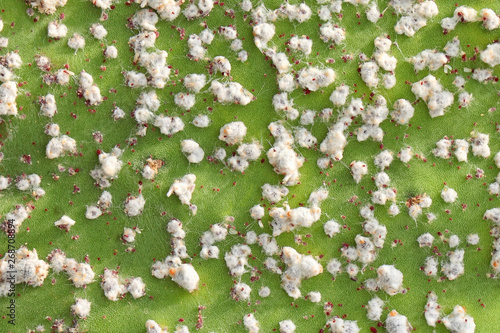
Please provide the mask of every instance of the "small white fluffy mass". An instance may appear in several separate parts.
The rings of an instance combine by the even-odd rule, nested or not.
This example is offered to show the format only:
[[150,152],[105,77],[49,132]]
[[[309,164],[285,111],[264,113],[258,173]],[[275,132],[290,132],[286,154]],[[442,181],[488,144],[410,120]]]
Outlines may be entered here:
[[441,318],[441,307],[437,302],[437,295],[433,292],[432,292],[427,295],[428,300],[424,310],[424,315],[428,325],[434,327],[436,326],[436,322]]
[[413,329],[406,316],[399,314],[396,310],[392,310],[387,316],[385,323],[385,327],[388,333],[398,333],[411,332]]
[[475,332],[475,328],[476,326],[473,317],[467,314],[465,308],[459,305],[456,305],[451,313],[447,317],[442,318],[442,322],[446,328],[452,332],[471,333]]
[[366,175],[368,172],[367,164],[365,162],[359,161],[352,161],[350,165],[351,173],[356,183],[359,183],[364,175]]
[[121,149],[115,146],[110,153],[101,152],[98,159],[101,166],[97,166],[90,172],[91,176],[101,188],[105,188],[111,186],[110,180],[117,178],[118,175],[122,167],[123,162],[119,159],[122,153]]
[[385,291],[388,295],[392,296],[400,293],[403,289],[403,276],[402,272],[397,269],[392,265],[381,265],[377,270],[377,283],[380,288]]
[[[8,290],[12,288],[12,283],[17,284],[24,283],[31,286],[36,287],[42,286],[44,281],[48,274],[49,264],[38,258],[36,248],[31,251],[24,246],[22,246],[14,252],[14,260],[11,259],[10,255],[4,255],[0,262],[0,297],[7,297],[11,291]],[[17,274],[12,275],[11,271],[17,272]]]
[[279,332],[282,333],[294,333],[296,330],[296,326],[293,322],[292,320],[284,320],[279,322],[280,328]]
[[72,219],[69,217],[65,215],[63,215],[58,221],[54,222],[54,225],[59,228],[63,230],[70,231],[70,229],[76,222]]
[[219,139],[225,142],[230,145],[234,145],[234,144],[242,142],[242,141],[245,136],[247,132],[247,128],[243,122],[238,121],[236,122],[229,123],[221,127],[220,132]]
[[118,52],[117,48],[113,45],[110,45],[105,49],[104,54],[105,57],[111,59],[116,59],[118,56]]
[[158,323],[153,320],[147,320],[145,324],[146,330],[147,333],[168,333],[168,331],[166,327],[164,328],[161,327]]
[[272,185],[266,183],[261,187],[262,189],[262,194],[263,198],[267,199],[268,201],[276,203],[280,201],[285,196],[289,193],[289,192],[288,188],[284,187],[284,186]]
[[95,23],[94,25],[93,23],[89,30],[92,35],[97,39],[100,40],[104,39],[107,35],[108,33],[104,26],[101,24]]
[[302,89],[307,89],[311,91],[316,91],[320,89],[328,86],[333,83],[336,77],[336,73],[330,68],[322,69],[315,67],[308,67],[299,71],[297,78],[297,82]]
[[379,298],[376,296],[369,301],[368,300],[368,305],[366,306],[367,314],[367,319],[375,321],[379,321],[382,314],[384,302]]
[[164,261],[157,261],[151,266],[152,275],[159,279],[162,279],[170,276],[174,282],[191,293],[198,289],[199,279],[200,281],[199,275],[191,264],[182,263],[179,257],[171,256],[167,256]]
[[76,316],[77,316],[82,319],[86,318],[89,314],[91,309],[91,303],[87,299],[77,298],[75,302],[76,303],[71,306],[71,313]]
[[328,220],[324,225],[324,230],[325,234],[329,237],[332,237],[339,233],[341,229],[340,230],[341,227],[339,223],[338,223],[334,220]]
[[260,325],[258,321],[256,319],[253,313],[248,314],[244,315],[243,319],[243,323],[246,329],[249,333],[258,333],[260,330]]
[[64,38],[67,34],[68,30],[67,26],[63,24],[59,21],[56,20],[54,21],[49,22],[48,27],[48,37],[56,39]]
[[480,157],[487,158],[489,157],[491,153],[489,145],[489,134],[479,133],[474,132],[471,137],[472,143],[472,151],[474,156],[478,156]]
[[142,214],[145,204],[146,201],[142,194],[140,194],[136,197],[137,196],[128,196],[124,204],[124,211],[127,216],[132,217]]
[[206,84],[206,76],[203,74],[189,74],[184,77],[184,81],[183,82],[186,89],[195,93],[199,93],[201,90]]
[[72,37],[68,39],[68,46],[73,49],[75,50],[75,54],[79,49],[83,49],[85,46],[85,40],[82,36],[77,33],[74,33]]
[[212,121],[210,119],[208,115],[200,115],[202,114],[195,116],[192,122],[193,125],[199,128],[204,128],[209,127]]
[[451,203],[455,202],[458,196],[457,192],[454,189],[446,187],[441,191],[441,198],[447,203]]
[[222,83],[217,80],[212,81],[210,86],[210,90],[215,97],[216,97],[217,101],[224,104],[229,103],[241,105],[246,105],[254,100],[254,96],[238,82],[234,82]]
[[173,194],[177,195],[182,204],[188,205],[194,216],[197,211],[197,206],[191,203],[192,193],[194,192],[195,186],[196,176],[193,174],[188,174],[179,179],[176,179],[169,189],[167,193],[167,197],[169,197]]
[[76,153],[76,141],[70,137],[66,135],[61,136],[53,137],[48,143],[46,147],[46,155],[48,159],[52,159],[57,158],[66,153]]
[[415,95],[416,97],[420,98],[425,101],[429,110],[429,113],[432,118],[444,115],[445,110],[453,103],[454,97],[452,93],[448,91],[444,90],[442,86],[433,75],[428,75],[420,81],[413,83],[411,90]]
[[287,265],[287,269],[282,273],[282,287],[287,293],[291,297],[295,299],[301,297],[301,293],[300,288],[302,279],[310,278],[318,275],[323,272],[323,266],[315,260],[311,255],[303,255],[299,253],[293,248],[285,246],[282,250],[282,255],[283,262]]
[[190,163],[199,163],[203,160],[204,156],[204,152],[197,142],[193,141],[195,140],[187,139],[189,140],[183,140],[181,143],[181,150],[182,152],[187,158]]
[[51,0],[47,1],[39,0],[34,0],[29,2],[29,5],[34,8],[38,9],[38,10],[41,14],[50,15],[54,14],[56,11],[58,7],[62,7],[66,5],[67,1],[68,0]]

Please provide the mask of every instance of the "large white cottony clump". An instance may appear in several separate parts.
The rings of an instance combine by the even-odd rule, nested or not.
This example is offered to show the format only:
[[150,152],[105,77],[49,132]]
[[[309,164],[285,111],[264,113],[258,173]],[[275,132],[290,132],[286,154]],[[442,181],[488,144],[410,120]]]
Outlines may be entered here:
[[191,293],[198,289],[199,279],[200,281],[199,275],[191,264],[182,263],[179,257],[173,256],[167,256],[164,261],[158,261],[153,264],[152,269],[152,275],[159,279],[167,278],[167,276],[171,277],[173,281],[186,290]]
[[182,2],[177,1],[173,0],[141,0],[140,3],[141,8],[148,6],[153,9],[159,14],[161,19],[168,21],[172,21],[180,15],[181,11],[181,7]]
[[428,233],[424,233],[417,238],[417,242],[419,243],[419,247],[432,247],[432,244],[434,240],[434,236],[431,235],[433,234]]
[[411,332],[413,329],[406,316],[399,314],[396,310],[392,310],[387,316],[385,323],[385,327],[388,333],[402,333]]
[[412,91],[416,97],[420,98],[425,101],[429,110],[429,113],[432,118],[444,115],[445,109],[449,107],[454,101],[454,97],[452,93],[448,91],[444,90],[442,86],[433,75],[429,75],[419,81],[412,84]]
[[[6,253],[0,261],[0,297],[5,297],[10,293],[9,289],[12,289],[11,285],[12,283],[17,284],[24,283],[31,286],[36,287],[42,286],[44,281],[48,274],[49,265],[44,261],[38,258],[36,248],[32,251],[28,250],[25,246],[21,246],[18,250],[12,253]],[[18,272],[16,274],[8,273],[12,271]],[[11,267],[13,263],[14,267]]]
[[124,206],[124,211],[129,217],[133,217],[142,214],[146,200],[145,199],[141,193],[137,196],[128,196],[125,201]]
[[388,295],[392,296],[400,293],[403,289],[403,276],[402,272],[397,269],[392,265],[381,265],[377,270],[377,283],[380,288],[385,291]]
[[194,106],[195,102],[195,96],[196,95],[187,93],[182,92],[178,93],[174,96],[174,103],[178,106],[185,110],[189,110],[190,109]]
[[76,141],[72,138],[66,135],[61,135],[63,136],[54,137],[50,140],[46,147],[46,155],[48,159],[52,159],[57,158],[66,153],[76,153]]
[[169,189],[167,193],[167,197],[170,197],[173,193],[177,195],[182,204],[188,205],[194,216],[197,211],[197,206],[191,203],[192,193],[194,192],[195,186],[196,176],[193,174],[188,174],[179,179],[176,179]]
[[220,132],[219,139],[225,142],[230,145],[242,142],[242,141],[245,136],[247,132],[247,128],[243,122],[239,121],[235,122],[231,122],[221,127]]
[[293,107],[293,99],[289,99],[287,94],[286,92],[282,92],[274,95],[272,101],[273,106],[276,112],[280,111],[284,111],[288,119],[293,120],[298,119],[296,118],[300,115],[299,114],[298,110]]
[[446,139],[448,138],[444,138],[436,142],[436,148],[432,150],[432,152],[435,156],[439,158],[448,159],[452,156],[450,151],[452,144],[452,140]]
[[467,314],[465,308],[459,305],[456,305],[453,310],[452,313],[442,319],[442,323],[444,324],[446,328],[452,332],[471,333],[475,332],[475,328],[476,326],[473,317]]
[[294,134],[297,144],[302,147],[310,149],[310,148],[314,147],[317,143],[317,139],[310,131],[303,127],[298,127],[294,129]]
[[183,140],[181,143],[181,150],[184,155],[185,155],[190,163],[199,163],[203,160],[204,154],[204,152],[197,142],[193,141],[195,140],[187,139],[189,140]]
[[217,80],[211,82],[210,90],[216,98],[218,102],[223,103],[231,103],[241,105],[246,105],[254,100],[254,96],[246,89],[242,85],[237,82],[222,83]]
[[115,146],[110,153],[101,152],[98,158],[100,165],[95,167],[91,172],[91,176],[101,188],[106,188],[112,185],[110,180],[117,178],[120,171],[122,167],[123,162],[119,159],[122,153],[121,149]]
[[301,297],[301,293],[300,288],[302,279],[310,278],[318,275],[323,272],[323,266],[315,260],[311,255],[303,255],[299,253],[294,249],[286,246],[282,250],[282,260],[287,265],[287,269],[282,273],[282,287],[287,293],[291,297],[295,299]]

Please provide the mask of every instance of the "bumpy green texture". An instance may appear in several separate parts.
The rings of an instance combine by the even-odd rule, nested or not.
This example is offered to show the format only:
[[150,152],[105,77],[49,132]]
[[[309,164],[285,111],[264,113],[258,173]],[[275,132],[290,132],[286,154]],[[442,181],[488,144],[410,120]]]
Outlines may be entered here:
[[[403,272],[407,294],[390,297],[380,290],[376,295],[387,301],[382,320],[392,308],[405,315],[418,331],[431,331],[422,315],[428,292],[435,291],[446,314],[457,304],[464,306],[476,322],[478,332],[494,332],[500,324],[499,281],[488,278],[493,238],[489,235],[490,223],[481,219],[486,209],[498,206],[498,198],[488,195],[487,186],[498,174],[492,157],[500,148],[496,125],[499,111],[487,111],[498,106],[498,83],[481,84],[470,79],[464,88],[475,97],[471,107],[459,109],[457,100],[443,117],[431,119],[424,103],[417,103],[411,126],[397,126],[388,119],[381,124],[385,134],[383,147],[396,153],[407,144],[427,160],[414,158],[406,165],[396,159],[388,170],[402,213],[390,218],[383,206],[375,206],[375,215],[388,229],[387,241],[378,258],[354,282],[344,272],[334,281],[328,272],[302,282],[302,295],[314,290],[323,293],[319,305],[303,299],[293,300],[280,287],[280,277],[262,267],[266,257],[258,245],[252,245],[251,265],[263,272],[258,280],[250,283],[250,272],[240,279],[252,287],[251,302],[235,302],[229,294],[235,279],[229,275],[222,256],[234,245],[245,241],[240,235],[230,235],[220,244],[220,260],[198,258],[200,236],[211,224],[223,222],[227,216],[234,216],[234,227],[241,235],[250,230],[271,233],[269,216],[264,217],[262,230],[247,211],[260,202],[263,183],[278,184],[283,177],[275,173],[264,154],[243,173],[233,172],[221,162],[190,165],[179,149],[182,139],[195,139],[208,155],[224,143],[218,139],[220,127],[234,120],[243,121],[249,129],[244,142],[259,141],[267,152],[274,142],[267,127],[270,122],[285,118],[272,109],[272,96],[278,92],[275,70],[253,43],[251,21],[233,0],[216,6],[209,17],[187,22],[182,14],[173,22],[159,21],[156,48],[168,51],[172,73],[168,87],[156,90],[162,105],[158,113],[181,116],[186,125],[185,130],[168,138],[153,127],[132,146],[127,143],[135,136],[136,122],[129,115],[141,90],[126,88],[121,71],[135,69],[127,42],[136,32],[126,28],[127,19],[141,7],[119,1],[103,24],[109,33],[102,44],[88,33],[90,25],[98,22],[102,11],[89,1],[70,1],[53,16],[40,15],[37,22],[26,14],[27,5],[21,0],[0,1],[5,28],[0,34],[9,38],[9,46],[0,55],[16,49],[23,60],[22,68],[14,72],[23,83],[17,100],[22,117],[4,117],[0,129],[4,159],[0,164],[0,175],[15,177],[24,173],[41,175],[46,195],[35,202],[28,193],[18,191],[13,185],[0,193],[0,213],[4,215],[18,204],[32,202],[35,208],[16,236],[16,244],[36,248],[41,259],[57,247],[81,262],[87,254],[97,278],[85,289],[74,288],[64,273],[54,274],[51,270],[42,288],[17,285],[17,323],[14,329],[5,318],[0,320],[0,331],[23,332],[40,324],[49,329],[48,316],[71,322],[70,307],[78,296],[93,302],[89,318],[78,321],[82,332],[145,332],[145,320],[152,319],[173,331],[181,319],[194,332],[199,306],[203,304],[204,332],[244,332],[243,315],[254,311],[264,333],[279,328],[279,321],[291,318],[297,326],[297,332],[318,332],[329,318],[323,312],[323,301],[335,304],[332,314],[356,320],[364,333],[377,324],[366,319],[364,306],[375,295],[361,288],[363,281],[376,276],[375,268],[383,264],[393,264]],[[411,38],[395,34],[393,27],[398,18],[390,7],[376,25],[366,20],[364,7],[343,4],[343,17],[331,19],[346,29],[346,42],[333,48],[319,39],[319,17],[300,24],[283,19],[276,21],[276,35],[270,43],[283,52],[292,35],[308,35],[314,41],[312,55],[294,54],[296,71],[308,64],[335,69],[337,76],[335,83],[323,90],[306,94],[300,88],[290,94],[299,110],[332,107],[328,97],[341,82],[351,86],[352,97],[364,97],[363,103],[370,104],[371,92],[358,76],[359,52],[369,56],[374,52],[373,39],[387,33],[400,48],[392,47],[390,52],[398,59],[396,87],[389,91],[379,88],[372,92],[385,96],[390,107],[399,97],[415,101],[410,84],[430,74],[426,69],[417,74],[406,60],[424,49],[441,48],[454,36],[458,36],[468,59],[498,37],[498,31],[486,31],[479,22],[459,25],[449,35],[443,35],[439,20],[453,15],[454,2],[439,0],[439,14]],[[363,232],[358,208],[371,201],[370,191],[375,190],[373,157],[381,151],[382,144],[369,140],[361,143],[349,136],[343,159],[322,172],[315,163],[322,155],[318,149],[294,148],[307,159],[301,170],[301,183],[290,188],[286,199],[292,208],[306,202],[310,192],[324,185],[331,194],[322,205],[323,217],[309,229],[300,229],[277,236],[279,246],[292,246],[302,253],[316,255],[324,268],[332,257],[340,258],[342,243],[354,244],[354,237]],[[216,104],[207,88],[196,96],[196,105],[187,113],[173,103],[173,95],[184,90],[181,80],[187,73],[207,73],[208,62],[188,60],[187,35],[201,32],[203,20],[214,30],[223,25],[234,24],[249,56],[248,62],[240,63],[226,40],[217,34],[206,56],[225,55],[232,65],[231,77],[253,93],[256,99],[247,106]],[[187,248],[201,280],[199,290],[190,294],[169,279],[159,280],[151,275],[151,265],[170,254],[170,237],[165,228],[171,217],[183,221]],[[444,254],[450,249],[436,234],[458,235],[465,250],[465,275],[453,281],[429,279],[418,269],[433,250],[418,247],[416,238],[427,231],[436,236],[435,246]],[[114,198],[111,214],[92,220],[85,219],[86,205],[95,204],[101,192],[88,173],[98,164],[97,149],[108,152],[118,143],[123,150],[124,167],[109,189]],[[77,77],[67,87],[44,85],[33,58],[38,54],[49,56],[57,70],[67,64],[76,75],[83,69],[91,74],[107,100],[97,107],[88,107],[76,95]],[[39,115],[38,96],[54,93],[59,111],[52,120],[77,141],[80,156],[67,156],[48,161],[44,148],[51,138],[43,133],[47,118]],[[434,158],[431,151],[444,135],[468,139],[472,130],[490,134],[491,158],[484,159],[469,155],[469,163]],[[147,286],[146,296],[135,300],[129,295],[114,303],[104,296],[98,276],[107,268],[118,268],[121,277],[141,277]],[[198,176],[192,202],[198,206],[198,214],[193,217],[176,196],[165,197],[171,183],[189,172]],[[426,193],[434,200],[431,209],[439,218],[430,225],[423,215],[415,221],[408,216],[405,201],[414,195]],[[141,180],[146,204],[143,215],[129,219],[122,210],[127,193],[137,194]],[[47,38],[47,24],[64,12],[69,36],[58,41]],[[142,180],[140,171],[149,155],[167,162],[153,181]],[[135,241],[135,252],[127,252],[120,238],[125,226],[143,229]],[[367,161],[369,172],[358,185],[353,180],[348,167],[352,160]],[[323,233],[323,223],[332,218],[347,226],[333,239]],[[456,57],[448,64],[465,77],[464,68],[488,67],[479,60],[464,62]],[[86,38],[86,47],[75,54],[67,45],[67,38],[77,31]],[[458,92],[451,83],[455,76],[440,69],[433,73],[448,91]],[[458,201],[446,205],[439,195],[445,183],[458,192]],[[68,234],[53,225],[64,214],[77,221]],[[189,123],[198,113],[209,115],[213,123],[204,130]],[[330,124],[317,120],[309,129],[322,142]],[[114,42],[120,57],[103,62],[102,50]],[[124,119],[114,122],[110,114],[114,103],[128,113]],[[498,1],[470,3],[477,10],[488,7],[498,11]],[[478,246],[465,246],[468,233],[480,234]],[[466,174],[475,174],[476,168],[485,170],[486,178],[466,180]],[[270,286],[272,293],[266,300],[258,296],[260,286]],[[73,176],[58,171],[58,164],[80,170]],[[97,130],[105,136],[102,144],[96,143],[91,136]],[[24,154],[32,155],[31,166],[18,160]],[[7,236],[1,235],[0,254],[6,251]],[[293,237],[301,235],[307,245],[297,245]],[[266,1],[267,8],[277,8],[280,2]],[[177,28],[185,29],[186,38],[181,39]],[[9,298],[0,299],[3,313]],[[234,8],[235,19],[223,13]],[[297,120],[285,123],[290,128],[299,125]],[[347,202],[354,195],[362,205]],[[308,3],[315,14],[320,5]],[[387,6],[386,0],[378,2],[381,9]],[[441,323],[435,332],[446,332]],[[343,61],[341,57],[351,55],[353,60]],[[225,147],[229,154],[237,148]],[[81,190],[73,194],[75,184]],[[500,77],[499,67],[493,73]]]

